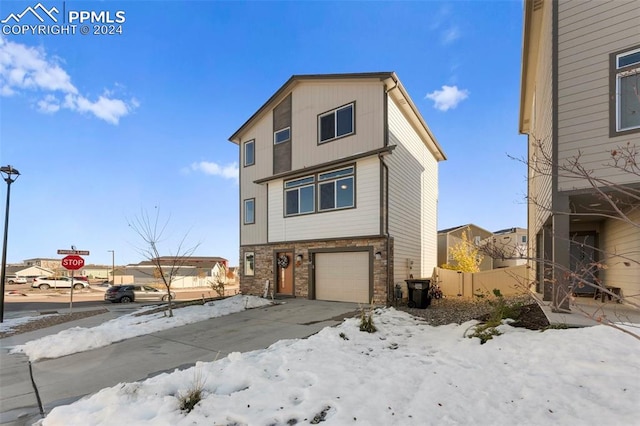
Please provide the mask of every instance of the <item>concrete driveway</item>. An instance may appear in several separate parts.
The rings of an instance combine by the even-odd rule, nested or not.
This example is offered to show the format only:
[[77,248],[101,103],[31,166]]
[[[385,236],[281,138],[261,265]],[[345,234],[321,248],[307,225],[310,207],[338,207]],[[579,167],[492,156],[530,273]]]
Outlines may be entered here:
[[[190,367],[198,361],[210,361],[223,358],[231,352],[243,352],[266,348],[279,340],[286,339],[304,338],[316,333],[325,327],[340,324],[344,318],[354,316],[358,308],[358,304],[334,302],[312,301],[304,299],[286,299],[273,306],[259,308],[126,340],[103,348],[50,360],[39,361],[32,364],[34,378],[46,413],[56,406],[68,404],[82,397],[119,383],[143,380],[161,373]],[[8,355],[10,347],[74,326],[91,327],[120,315],[114,312],[109,313],[45,329],[1,339],[0,364],[0,380],[2,384],[0,398],[0,425],[29,425],[40,418],[37,400],[30,381],[27,356],[21,355]]]

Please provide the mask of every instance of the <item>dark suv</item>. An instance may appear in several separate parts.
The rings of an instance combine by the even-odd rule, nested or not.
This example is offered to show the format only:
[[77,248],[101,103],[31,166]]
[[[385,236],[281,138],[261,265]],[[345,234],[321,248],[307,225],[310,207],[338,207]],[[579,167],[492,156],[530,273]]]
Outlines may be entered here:
[[[104,300],[113,302],[128,303],[136,301],[138,302],[153,301],[168,301],[168,297],[167,293],[150,286],[142,285],[132,284],[130,285],[123,285],[111,286],[105,291]],[[172,301],[176,297],[174,292],[171,292]]]

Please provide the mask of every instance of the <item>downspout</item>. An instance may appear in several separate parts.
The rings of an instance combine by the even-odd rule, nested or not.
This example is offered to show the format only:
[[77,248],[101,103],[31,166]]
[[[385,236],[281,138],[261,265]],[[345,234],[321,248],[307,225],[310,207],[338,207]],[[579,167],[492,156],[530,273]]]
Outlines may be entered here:
[[[391,261],[390,250],[389,221],[389,170],[388,166],[384,161],[383,155],[379,153],[378,157],[379,157],[384,174],[384,207],[384,225],[383,234],[386,238],[386,242],[387,270],[387,301],[390,305],[393,303],[395,291],[393,283],[393,279],[390,273],[390,259]],[[389,143],[388,114],[388,97],[390,92],[398,88],[399,81],[394,79],[394,86],[384,91],[385,96],[384,101],[384,134],[383,136],[384,146],[387,147]]]
[[384,212],[385,210],[384,218],[384,230],[383,234],[386,238],[385,246],[386,244],[387,270],[387,302],[393,302],[394,296],[393,280],[390,273],[390,264],[391,260],[390,251],[389,226],[389,202],[388,198],[389,190],[389,170],[388,166],[384,161],[383,155],[378,154],[383,169],[384,175]]

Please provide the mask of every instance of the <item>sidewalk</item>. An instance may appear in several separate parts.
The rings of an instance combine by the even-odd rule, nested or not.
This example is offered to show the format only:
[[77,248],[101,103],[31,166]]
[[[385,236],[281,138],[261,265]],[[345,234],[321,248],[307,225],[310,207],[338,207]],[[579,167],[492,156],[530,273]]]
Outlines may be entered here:
[[[569,327],[584,327],[598,325],[603,318],[613,322],[629,323],[640,324],[640,309],[627,305],[608,301],[604,303],[587,297],[578,297],[570,304],[571,313],[557,312],[553,312],[549,301],[545,301],[539,304],[551,325],[565,325]],[[542,300],[542,295],[538,293],[539,300]]]

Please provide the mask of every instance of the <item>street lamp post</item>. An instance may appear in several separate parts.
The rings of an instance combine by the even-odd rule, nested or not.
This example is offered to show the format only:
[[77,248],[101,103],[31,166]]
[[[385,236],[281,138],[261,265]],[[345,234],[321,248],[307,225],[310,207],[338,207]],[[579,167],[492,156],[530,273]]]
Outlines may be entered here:
[[115,251],[113,250],[108,250],[108,252],[111,252],[112,256],[112,285],[115,285]]
[[2,257],[2,270],[0,274],[0,323],[2,323],[4,319],[4,298],[6,274],[6,253],[8,233],[9,210],[10,204],[10,192],[11,184],[18,178],[20,174],[18,170],[9,165],[7,166],[0,167],[0,172],[7,185],[7,192],[5,216],[4,233]]

